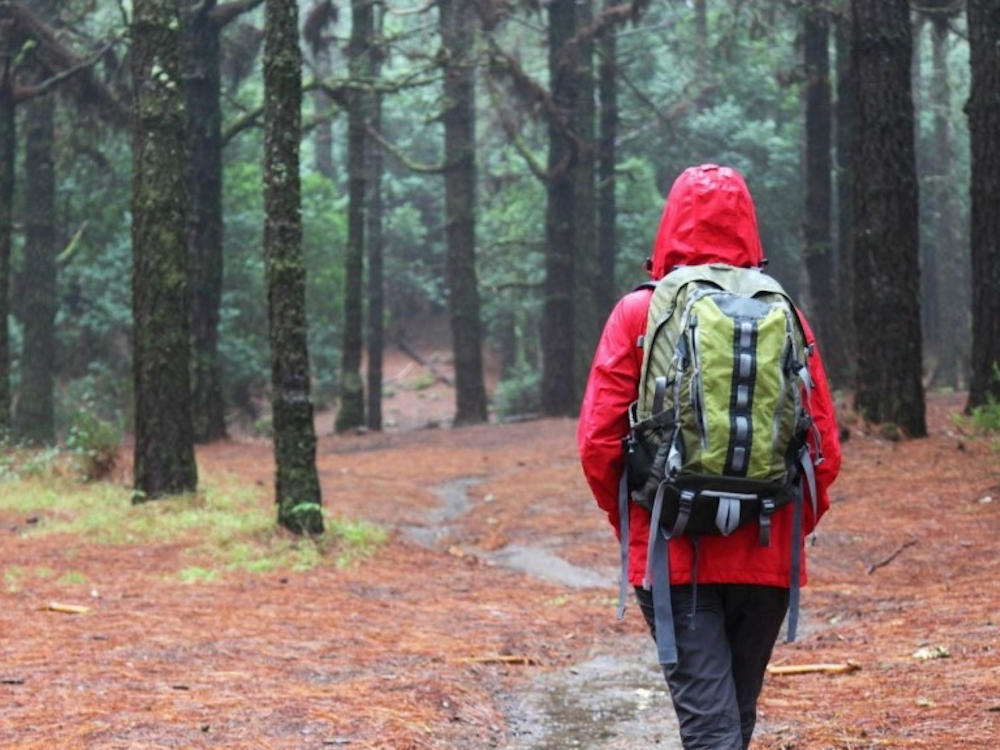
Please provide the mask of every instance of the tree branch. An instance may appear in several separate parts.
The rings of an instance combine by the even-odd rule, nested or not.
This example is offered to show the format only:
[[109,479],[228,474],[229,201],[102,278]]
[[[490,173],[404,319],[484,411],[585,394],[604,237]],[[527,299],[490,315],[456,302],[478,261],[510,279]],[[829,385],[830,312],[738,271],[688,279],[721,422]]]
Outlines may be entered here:
[[[248,129],[259,126],[264,113],[264,107],[262,105],[253,109],[246,111],[226,127],[221,136],[221,141],[223,148],[237,136]],[[313,91],[320,90],[326,91],[326,87],[321,82],[312,81],[303,85],[302,90],[303,94]],[[302,126],[303,135],[314,128],[321,122],[330,118],[320,117],[309,121]],[[342,97],[338,98],[334,97],[335,101],[338,105],[342,105],[346,100]]]
[[500,102],[493,80],[487,75],[486,83],[491,102],[500,122],[501,126],[511,143],[524,160],[532,173],[544,183],[550,181],[550,175],[547,170],[534,155],[524,141],[515,125],[510,120]]
[[876,570],[889,564],[900,554],[909,547],[917,544],[919,540],[911,537],[901,544],[892,552],[887,556],[869,565],[866,573],[870,575]]
[[261,106],[244,113],[230,124],[221,134],[221,145],[224,147],[237,136],[248,129],[259,126],[264,113],[264,107]]
[[43,95],[80,72],[91,68],[99,62],[106,52],[116,44],[119,39],[114,39],[90,58],[79,63],[56,74],[36,85],[24,87],[17,87],[14,92],[15,103],[20,103]]
[[370,124],[366,124],[366,134],[373,138],[382,148],[398,160],[408,169],[417,173],[430,174],[440,174],[446,171],[450,165],[446,163],[431,165],[420,163],[413,160],[403,152],[401,148],[392,143],[374,128]]
[[434,8],[438,4],[438,0],[427,0],[424,5],[405,9],[395,9],[389,8],[388,11],[391,15],[402,17],[403,16],[416,15],[424,13]]
[[638,12],[636,3],[628,2],[606,7],[586,26],[580,29],[567,41],[559,52],[558,63],[561,66],[573,63],[580,46],[591,41],[609,28],[636,17]]
[[241,15],[254,9],[263,3],[265,0],[235,0],[234,2],[230,2],[214,8],[209,12],[208,17],[211,21],[219,27],[224,27]]

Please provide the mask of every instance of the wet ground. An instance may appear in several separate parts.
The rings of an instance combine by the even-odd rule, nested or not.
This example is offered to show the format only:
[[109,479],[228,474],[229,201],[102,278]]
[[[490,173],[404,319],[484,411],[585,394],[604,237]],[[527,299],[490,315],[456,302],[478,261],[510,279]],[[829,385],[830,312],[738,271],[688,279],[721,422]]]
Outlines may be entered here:
[[[680,747],[676,718],[658,665],[652,640],[639,637],[621,640],[621,649],[615,652],[597,651],[583,661],[544,675],[499,697],[508,728],[508,739],[502,747],[512,750],[625,750],[654,747],[670,750]],[[491,551],[465,545],[461,552],[522,573],[544,582],[572,588],[616,589],[618,572],[613,568],[594,569],[570,563],[545,546],[517,543]],[[441,505],[428,513],[426,523],[403,526],[403,533],[417,542],[433,548],[456,535],[455,522],[470,513],[483,511],[468,491],[480,482],[476,477],[466,477],[439,484],[432,488]]]

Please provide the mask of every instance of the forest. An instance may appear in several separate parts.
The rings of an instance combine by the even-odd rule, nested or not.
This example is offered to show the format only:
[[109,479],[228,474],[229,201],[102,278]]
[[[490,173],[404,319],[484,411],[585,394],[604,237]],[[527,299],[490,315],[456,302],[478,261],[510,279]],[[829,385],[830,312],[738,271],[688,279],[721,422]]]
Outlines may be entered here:
[[[562,483],[577,504],[589,502],[575,471],[571,434],[596,343],[614,302],[642,281],[666,192],[687,166],[713,162],[738,168],[754,195],[768,267],[812,322],[859,469],[843,483],[865,497],[874,461],[917,472],[944,447],[967,463],[954,477],[978,504],[962,520],[976,549],[997,531],[995,449],[980,431],[1000,429],[1000,0],[527,0],[0,0],[0,498],[0,519],[12,531],[4,580],[10,595],[43,590],[67,597],[54,578],[25,572],[36,553],[58,571],[59,538],[21,533],[69,533],[103,573],[132,568],[127,549],[149,549],[149,573],[183,568],[185,584],[227,586],[235,601],[261,606],[239,583],[218,583],[215,567],[246,572],[253,564],[205,562],[206,546],[187,562],[153,530],[227,525],[231,493],[266,513],[236,534],[281,559],[262,573],[283,584],[305,569],[305,588],[361,576],[340,593],[378,589],[359,569],[421,564],[446,576],[495,578],[499,609],[507,589],[545,608],[554,596],[504,580],[521,500],[502,508],[492,499],[519,493],[525,501]],[[363,689],[340,695],[363,719],[338,718],[332,738],[361,747],[511,747],[510,682],[517,665],[565,666],[581,654],[556,636],[574,612],[608,637],[604,599],[574,592],[571,604],[505,643],[484,615],[469,626],[489,643],[489,659],[457,650],[440,658],[473,669],[443,698],[432,680],[409,686],[396,715]],[[971,731],[963,724],[893,735],[883,722],[850,741],[835,737],[835,715],[812,731],[769,725],[766,746],[868,747],[862,737],[883,736],[892,747],[935,747]],[[79,716],[80,747],[167,746],[166,717],[145,736],[133,705],[134,735],[116,733],[93,713]],[[217,692],[200,727],[217,711],[234,722],[227,746],[251,746],[258,719],[236,719],[240,697],[267,700],[260,684],[245,693],[205,676]],[[0,737],[20,747],[65,733],[37,715],[0,714]],[[566,537],[586,540],[569,558],[581,569],[615,553],[590,540],[594,528],[574,519]],[[122,523],[124,538],[91,538],[77,516],[96,504],[122,506],[93,527]],[[287,601],[267,604],[310,631],[324,622],[281,585]],[[175,614],[187,597],[212,597],[172,580],[149,604]],[[437,491],[471,477],[461,501],[489,509],[489,518],[466,519]],[[832,561],[830,585],[818,594],[825,616],[838,617],[840,572]],[[164,632],[197,649],[195,626],[178,613]],[[297,720],[285,716],[273,746],[300,747]],[[387,633],[363,635],[358,657],[370,667]],[[122,597],[149,584],[135,568],[116,584]],[[424,654],[449,626],[428,620]],[[904,528],[886,524],[880,543],[894,546]],[[21,685],[24,678],[0,665],[0,686]],[[780,715],[795,699],[787,689],[769,708]],[[380,469],[379,460],[406,467],[405,480]],[[285,658],[269,647],[266,671]],[[442,527],[430,541],[414,528]],[[462,707],[450,720],[440,700]]]

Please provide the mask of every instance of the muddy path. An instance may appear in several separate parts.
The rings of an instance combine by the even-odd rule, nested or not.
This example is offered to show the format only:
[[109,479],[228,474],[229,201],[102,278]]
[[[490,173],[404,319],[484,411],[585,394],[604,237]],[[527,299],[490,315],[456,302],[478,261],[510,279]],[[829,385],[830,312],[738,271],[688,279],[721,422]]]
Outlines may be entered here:
[[[640,637],[624,641],[616,649],[594,648],[584,660],[527,681],[497,696],[509,733],[503,746],[512,750],[537,748],[597,750],[603,748],[623,750],[640,747],[680,748],[676,719],[651,644]],[[527,538],[490,550],[460,544],[452,550],[525,575],[531,579],[567,588],[611,591],[617,586],[618,569],[605,566],[598,568],[576,565],[559,556],[539,538]],[[418,543],[433,548],[458,536],[456,523],[469,514],[485,513],[493,499],[489,494],[478,501],[470,497],[470,490],[482,482],[480,478],[466,477],[435,485],[432,490],[441,505],[427,513],[423,523],[401,526],[401,532]]]

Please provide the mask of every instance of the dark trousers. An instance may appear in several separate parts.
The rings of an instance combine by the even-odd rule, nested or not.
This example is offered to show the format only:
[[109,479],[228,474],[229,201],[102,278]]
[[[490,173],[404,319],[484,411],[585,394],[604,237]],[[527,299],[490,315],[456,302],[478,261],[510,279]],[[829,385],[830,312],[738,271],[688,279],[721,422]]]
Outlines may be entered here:
[[[697,588],[696,609],[692,628],[692,586],[672,586],[671,596],[678,653],[678,664],[664,671],[678,718],[683,746],[687,750],[747,750],[756,722],[756,706],[766,668],[788,606],[788,588],[734,584],[700,584]],[[636,592],[643,614],[655,639],[652,593],[637,586]]]

